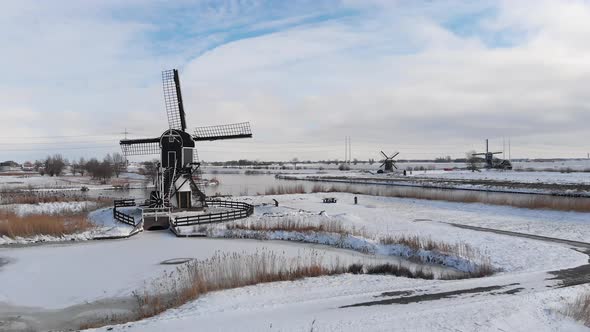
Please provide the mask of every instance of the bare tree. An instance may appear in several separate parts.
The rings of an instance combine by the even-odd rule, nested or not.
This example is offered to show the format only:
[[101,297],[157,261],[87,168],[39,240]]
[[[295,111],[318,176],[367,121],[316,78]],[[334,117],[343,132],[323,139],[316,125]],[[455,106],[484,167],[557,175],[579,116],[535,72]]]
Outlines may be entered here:
[[147,161],[142,163],[142,169],[140,169],[140,174],[143,174],[142,173],[153,183],[157,175],[158,167],[158,160],[153,160],[151,161]]
[[122,154],[118,153],[113,153],[112,157],[113,169],[114,173],[117,178],[119,177],[120,173],[126,170],[126,164],[125,159]]
[[480,158],[474,155],[477,152],[472,150],[473,151],[468,151],[466,154],[466,161],[467,169],[471,170],[473,172],[477,171],[480,172],[481,163],[480,162]]
[[84,158],[82,156],[77,163],[79,168],[78,167],[78,171],[82,177],[84,174],[86,170],[86,162]]
[[55,155],[47,157],[45,161],[45,173],[50,175],[51,176],[59,176],[62,172],[65,166],[65,161],[61,155],[59,154],[55,154]]

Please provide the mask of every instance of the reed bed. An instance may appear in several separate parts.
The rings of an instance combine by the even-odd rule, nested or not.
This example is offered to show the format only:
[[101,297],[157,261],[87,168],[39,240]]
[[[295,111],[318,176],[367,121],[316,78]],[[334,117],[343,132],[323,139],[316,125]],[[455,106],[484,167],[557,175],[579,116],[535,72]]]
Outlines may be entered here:
[[434,275],[429,270],[417,269],[413,271],[404,267],[393,264],[364,265],[359,263],[346,265],[337,260],[326,262],[323,256],[313,250],[307,251],[302,255],[291,258],[267,249],[262,249],[252,253],[216,253],[213,257],[203,260],[193,260],[179,267],[174,271],[166,273],[142,289],[132,293],[135,301],[135,312],[131,315],[110,316],[86,322],[81,326],[87,328],[135,321],[155,316],[169,309],[178,307],[211,292],[231,289],[265,283],[285,281],[293,281],[311,277],[329,276],[347,273],[360,274],[383,274],[413,278],[433,279]]
[[0,204],[35,204],[42,203],[65,202],[93,201],[102,204],[112,204],[112,200],[105,198],[91,198],[86,195],[79,192],[50,191],[46,192],[32,191],[21,191],[17,192],[0,193]]
[[567,305],[563,313],[564,315],[582,323],[586,326],[590,328],[590,291],[580,295],[572,302]]
[[[489,256],[485,255],[475,248],[464,242],[450,243],[434,240],[429,237],[422,237],[415,235],[402,235],[396,236],[390,235],[378,237],[370,234],[363,228],[348,228],[337,220],[319,216],[312,220],[286,216],[274,219],[261,219],[254,221],[243,221],[226,225],[227,230],[244,230],[258,232],[247,236],[257,239],[266,239],[269,232],[282,231],[289,232],[312,233],[316,235],[324,233],[334,233],[343,237],[351,235],[374,241],[382,245],[389,245],[404,246],[414,251],[417,255],[408,257],[410,259],[424,260],[417,253],[430,251],[443,257],[450,256],[459,257],[476,264],[472,272],[465,273],[464,278],[482,277],[491,275],[495,272]],[[367,246],[366,251],[358,249],[363,252],[371,252]],[[454,275],[448,279],[457,279]],[[244,236],[243,233],[237,236]]]
[[[473,271],[466,274],[465,276],[470,278],[477,277],[482,277],[492,275],[495,271],[489,257],[481,253],[479,250],[464,242],[450,243],[434,240],[429,237],[422,237],[415,235],[403,235],[395,236],[389,235],[378,238],[380,243],[386,245],[403,245],[415,251],[433,251],[445,255],[449,255],[464,258],[472,262],[477,262],[477,268]],[[454,276],[449,278],[452,279],[458,279]]]
[[87,219],[86,213],[77,213],[56,215],[38,214],[19,215],[11,211],[0,211],[0,236],[5,236],[10,238],[23,237],[30,237],[40,235],[45,235],[59,237],[66,235],[83,232],[91,229],[95,226]]
[[422,188],[400,187],[389,187],[377,188],[373,187],[363,188],[359,186],[355,187],[348,185],[334,185],[328,186],[320,184],[315,184],[312,188],[311,193],[330,192],[343,192],[376,196],[434,200],[463,203],[478,203],[495,205],[510,206],[521,208],[584,212],[590,212],[590,198],[524,194],[483,192],[456,190],[449,190]]
[[330,264],[324,264],[323,257],[315,251],[310,251],[303,255],[291,258],[267,249],[263,249],[252,253],[217,253],[209,259],[192,261],[177,268],[174,273],[167,273],[144,290],[133,293],[137,306],[136,320],[154,316],[170,308],[177,307],[210,292],[224,290],[265,283],[281,281],[292,281],[306,278],[339,274],[347,272],[347,268],[337,262]]
[[365,229],[352,227],[350,228],[343,226],[341,222],[333,219],[323,218],[317,218],[317,221],[289,216],[275,219],[261,219],[254,221],[242,221],[233,223],[226,225],[226,228],[230,230],[246,230],[263,232],[268,231],[282,231],[308,233],[312,232],[319,233],[336,233],[342,235],[351,235],[369,237]]
[[305,189],[303,185],[299,184],[300,185],[290,185],[286,186],[280,185],[272,187],[269,187],[265,189],[265,195],[275,195],[296,194],[304,194],[306,193]]

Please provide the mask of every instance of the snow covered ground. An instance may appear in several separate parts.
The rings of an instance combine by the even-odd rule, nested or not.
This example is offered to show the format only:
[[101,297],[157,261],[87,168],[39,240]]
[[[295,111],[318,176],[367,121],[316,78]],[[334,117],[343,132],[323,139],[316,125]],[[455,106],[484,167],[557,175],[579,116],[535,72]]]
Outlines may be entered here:
[[584,172],[575,172],[569,173],[551,172],[539,171],[541,172],[513,171],[483,170],[481,172],[461,171],[452,171],[436,170],[434,171],[420,171],[412,172],[412,175],[407,175],[414,177],[442,179],[464,179],[487,180],[516,182],[533,183],[577,184],[590,184],[590,173]]
[[[377,236],[386,235],[414,234],[447,242],[465,242],[483,251],[502,272],[486,278],[448,281],[412,279],[377,275],[344,275],[265,284],[211,293],[185,305],[149,319],[112,327],[118,331],[191,331],[195,330],[272,331],[355,331],[362,330],[433,331],[453,330],[470,331],[583,331],[584,327],[557,314],[565,303],[589,285],[555,288],[559,281],[551,279],[549,272],[588,264],[588,256],[572,249],[567,245],[457,228],[447,223],[484,226],[587,241],[590,227],[590,215],[581,213],[552,212],[492,206],[366,196],[359,195],[359,205],[353,205],[354,194],[338,194],[297,195],[244,197],[239,199],[258,205],[249,222],[293,215],[311,222],[320,220],[319,215]],[[7,263],[0,268],[0,323],[4,314],[20,306],[67,311],[67,306],[128,295],[173,267],[161,265],[162,261],[177,258],[209,258],[217,252],[253,252],[266,248],[294,256],[300,255],[312,245],[302,243],[230,239],[176,238],[169,232],[144,232],[126,240],[98,241],[17,248],[0,248],[0,257]],[[360,253],[314,245],[326,257],[353,257],[365,259]],[[324,204],[321,199],[328,196],[339,198],[337,204]],[[101,218],[106,221],[109,210],[105,209]],[[279,200],[279,208],[273,206],[272,198]]]
[[370,184],[446,188],[507,191],[516,192],[539,193],[576,194],[590,195],[590,172],[567,173],[551,172],[525,172],[490,170],[483,170],[479,172],[475,172],[456,170],[451,171],[437,170],[431,171],[421,171],[407,172],[406,176],[399,172],[382,174],[354,171],[336,171],[312,173],[282,174],[277,177],[282,179],[322,181],[328,184],[332,182],[348,184]]

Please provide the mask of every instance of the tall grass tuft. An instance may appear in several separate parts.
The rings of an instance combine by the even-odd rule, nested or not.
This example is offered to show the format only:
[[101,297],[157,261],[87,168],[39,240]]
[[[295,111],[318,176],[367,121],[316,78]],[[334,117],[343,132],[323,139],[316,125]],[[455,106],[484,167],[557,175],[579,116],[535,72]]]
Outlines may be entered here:
[[568,304],[567,305],[564,311],[565,315],[577,321],[582,322],[585,326],[590,327],[590,292],[585,293],[580,295],[575,299],[575,301]]

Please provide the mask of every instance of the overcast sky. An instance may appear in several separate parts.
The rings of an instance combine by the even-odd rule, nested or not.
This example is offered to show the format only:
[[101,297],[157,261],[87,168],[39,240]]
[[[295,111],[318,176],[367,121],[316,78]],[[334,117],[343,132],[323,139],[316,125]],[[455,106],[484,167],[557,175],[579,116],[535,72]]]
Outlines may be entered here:
[[512,157],[585,157],[590,147],[590,1],[389,1],[385,0],[299,1],[134,1],[3,1],[0,16],[0,160],[35,160],[56,152],[71,158],[99,156],[119,151],[118,141],[127,129],[129,138],[158,137],[167,127],[160,79],[162,69],[179,68],[189,127],[251,121],[254,139],[197,144],[200,158],[208,161],[246,158],[263,160],[310,159],[343,159],[345,135],[351,136],[353,158],[379,158],[379,150],[400,151],[400,158],[463,157],[468,150],[484,150],[484,138],[490,138],[491,149],[502,151],[503,137],[511,137]]

